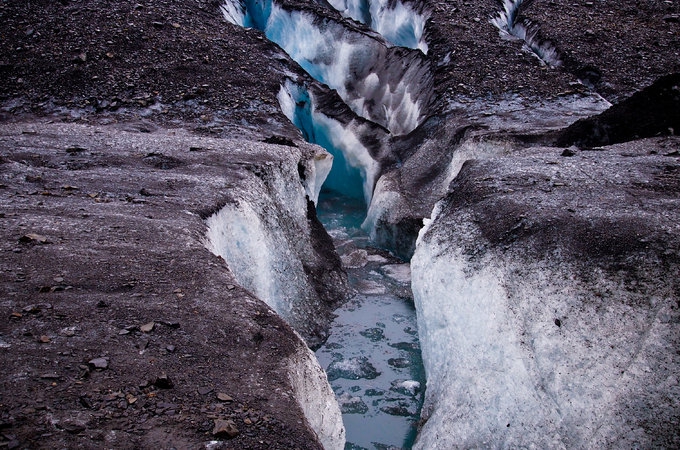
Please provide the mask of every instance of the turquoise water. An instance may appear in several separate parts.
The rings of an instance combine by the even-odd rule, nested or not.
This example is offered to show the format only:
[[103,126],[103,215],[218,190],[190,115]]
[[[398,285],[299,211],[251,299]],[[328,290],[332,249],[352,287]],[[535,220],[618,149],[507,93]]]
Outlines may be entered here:
[[418,339],[416,317],[410,286],[410,272],[408,264],[379,249],[371,247],[367,236],[359,227],[365,215],[365,206],[362,201],[323,191],[318,207],[319,218],[333,238],[338,252],[346,264],[350,282],[358,294],[335,312],[337,316],[333,323],[329,340],[315,353],[326,373],[343,411],[343,419],[347,433],[347,449],[410,449],[414,441],[424,394],[425,378]]

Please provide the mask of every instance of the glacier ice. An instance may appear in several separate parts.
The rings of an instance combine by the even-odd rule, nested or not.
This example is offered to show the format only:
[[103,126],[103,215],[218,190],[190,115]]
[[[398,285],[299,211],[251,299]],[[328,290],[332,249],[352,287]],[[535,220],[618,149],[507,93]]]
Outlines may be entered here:
[[[268,155],[269,161],[243,181],[245,188],[234,193],[222,208],[207,218],[206,247],[225,260],[238,283],[266,303],[305,337],[308,344],[313,346],[324,340],[324,330],[328,323],[334,296],[341,296],[340,263],[336,269],[326,270],[322,259],[329,255],[319,255],[313,244],[313,235],[308,219],[308,197],[318,195],[317,187],[323,182],[315,171],[319,161],[324,161],[330,156],[319,147],[308,146],[306,155],[295,154],[298,150]],[[305,185],[300,181],[299,165],[305,167]],[[336,294],[327,294],[328,285],[338,287]]]
[[246,27],[253,27],[263,31],[268,38],[279,45],[312,77],[336,90],[345,103],[358,115],[383,126],[396,135],[407,134],[416,128],[425,117],[433,97],[432,76],[429,69],[429,64],[420,52],[404,48],[389,48],[381,38],[352,28],[348,24],[339,22],[326,17],[317,17],[311,12],[289,11],[270,0],[263,1],[249,0],[228,0],[222,7],[224,17],[230,22]]
[[[370,204],[374,184],[378,171],[379,166],[366,147],[359,141],[357,129],[351,123],[346,125],[327,115],[317,109],[314,94],[302,86],[288,80],[281,88],[278,97],[282,111],[301,131],[307,141],[321,145],[333,155],[334,160],[330,171],[325,179],[324,186],[351,197],[364,199],[366,204]],[[315,183],[315,187],[320,187],[320,183]]]
[[314,355],[309,348],[301,346],[294,355],[290,356],[289,375],[296,400],[301,407],[310,426],[315,432],[325,450],[340,450],[344,448],[345,442],[345,430],[339,405],[323,371]]
[[416,10],[415,5],[399,1],[377,0],[329,0],[330,4],[344,15],[365,24],[381,35],[389,42],[395,45],[420,50],[427,55],[428,45],[424,38],[425,25],[429,17],[429,12]]
[[329,381],[333,381],[339,378],[354,380],[365,379],[373,379],[379,376],[380,374],[367,358],[362,356],[363,357],[355,357],[333,361],[328,367],[326,371]]
[[[522,158],[516,150],[510,157],[474,162],[464,166],[446,197],[438,203],[419,235],[411,265],[413,293],[418,315],[418,327],[427,379],[423,417],[424,423],[414,449],[535,447],[540,448],[614,448],[653,447],[656,442],[677,442],[679,437],[672,424],[678,421],[677,406],[680,396],[676,377],[679,316],[675,280],[668,274],[677,272],[677,261],[660,263],[668,241],[658,248],[640,236],[648,235],[643,222],[654,232],[664,226],[676,227],[674,196],[645,201],[644,219],[631,218],[629,206],[621,203],[621,191],[638,189],[636,194],[645,195],[643,161],[625,162],[614,150],[610,160],[603,149],[596,165],[588,158],[552,166],[546,149],[535,149]],[[531,177],[545,180],[547,175],[564,177],[580,189],[554,189],[547,193],[529,186]],[[597,230],[604,236],[586,244],[579,238]],[[564,212],[569,201],[579,205],[574,213]],[[636,174],[627,186],[620,173]],[[644,145],[639,151],[650,158]],[[588,250],[593,245],[603,249]]]

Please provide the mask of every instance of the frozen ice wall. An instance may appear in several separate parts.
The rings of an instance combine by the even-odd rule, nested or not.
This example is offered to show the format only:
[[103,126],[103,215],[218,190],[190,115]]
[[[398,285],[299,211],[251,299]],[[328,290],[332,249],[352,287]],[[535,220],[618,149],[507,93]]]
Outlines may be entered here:
[[317,80],[336,90],[340,96],[355,113],[386,128],[396,135],[406,134],[416,128],[424,118],[433,95],[432,79],[428,63],[421,53],[405,48],[389,48],[378,36],[366,34],[343,23],[305,11],[290,11],[269,0],[265,1],[247,0],[243,2],[229,0],[222,8],[225,18],[233,23],[262,30],[270,40],[278,44],[306,71]]
[[339,405],[336,400],[335,395],[329,384],[325,373],[319,364],[316,358],[309,348],[300,348],[290,358],[290,377],[296,400],[303,410],[311,428],[315,431],[325,450],[342,450],[345,446],[345,430]]
[[[677,424],[680,393],[677,376],[678,314],[677,301],[668,282],[670,270],[648,258],[633,282],[631,272],[605,269],[583,255],[572,255],[563,246],[537,256],[512,243],[512,237],[497,247],[485,240],[480,224],[481,217],[454,200],[439,201],[431,219],[421,231],[412,263],[412,286],[417,310],[420,341],[428,381],[423,415],[424,423],[414,448],[428,450],[458,448],[615,448],[654,447],[657,442],[678,442]],[[513,232],[527,234],[535,217],[525,213],[525,226]],[[484,227],[484,231],[499,225],[495,222]]]
[[378,165],[366,148],[359,140],[356,133],[351,124],[345,125],[317,110],[314,96],[303,86],[288,81],[282,86],[278,97],[283,112],[302,132],[307,141],[320,145],[329,151],[334,158],[333,166],[329,175],[325,180],[326,187],[354,198],[364,198],[366,205],[370,203]]
[[[318,272],[316,268],[328,266],[323,259],[332,255],[319,255],[314,248],[312,232],[308,220],[307,198],[313,198],[323,181],[319,176],[326,172],[330,156],[319,147],[302,157],[296,149],[288,148],[283,152],[275,145],[266,157],[268,161],[255,169],[248,163],[242,173],[244,188],[234,192],[225,206],[207,219],[207,247],[215,254],[224,258],[239,284],[264,301],[300,333],[311,347],[325,339],[324,331],[329,320],[332,301],[320,294],[325,283],[330,285],[326,289],[337,287],[337,295],[341,295],[342,282],[332,287],[333,271]],[[299,164],[305,168],[305,187],[299,177]],[[324,282],[324,276],[332,277]],[[261,143],[251,145],[268,146]]]
[[329,0],[330,4],[344,15],[365,24],[380,34],[389,42],[395,45],[421,50],[426,55],[429,47],[424,38],[425,25],[429,16],[429,12],[419,10],[418,5],[406,3],[400,1],[378,0]]

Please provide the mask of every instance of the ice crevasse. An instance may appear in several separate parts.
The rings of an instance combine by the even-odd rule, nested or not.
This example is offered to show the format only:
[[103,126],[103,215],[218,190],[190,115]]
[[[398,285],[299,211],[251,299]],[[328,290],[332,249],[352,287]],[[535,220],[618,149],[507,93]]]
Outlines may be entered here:
[[392,47],[377,34],[370,34],[328,17],[321,17],[305,11],[290,11],[271,0],[260,1],[254,0],[230,0],[223,4],[222,10],[226,19],[237,25],[258,29],[264,32],[268,39],[276,43],[313,78],[336,90],[345,103],[358,115],[384,127],[396,136],[412,132],[424,119],[433,95],[433,85],[428,63],[421,52],[401,47]]

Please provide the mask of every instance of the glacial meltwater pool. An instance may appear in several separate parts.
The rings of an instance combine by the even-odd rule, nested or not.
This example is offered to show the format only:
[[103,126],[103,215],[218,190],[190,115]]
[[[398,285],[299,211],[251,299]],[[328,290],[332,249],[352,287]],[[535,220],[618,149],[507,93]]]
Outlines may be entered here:
[[323,192],[318,207],[318,216],[333,239],[349,275],[350,282],[358,294],[336,311],[337,317],[333,322],[329,339],[315,354],[326,373],[341,407],[347,435],[346,449],[410,449],[413,443],[424,395],[425,378],[418,339],[416,317],[410,286],[410,265],[381,250],[370,247],[368,236],[359,228],[366,212],[363,201]]

